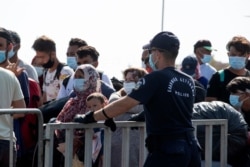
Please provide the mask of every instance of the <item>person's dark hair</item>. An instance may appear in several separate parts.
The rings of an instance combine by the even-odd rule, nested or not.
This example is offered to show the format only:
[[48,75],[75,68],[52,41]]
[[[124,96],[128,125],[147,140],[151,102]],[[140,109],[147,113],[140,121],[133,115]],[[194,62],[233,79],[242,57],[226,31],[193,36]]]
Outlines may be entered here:
[[19,34],[17,32],[10,30],[9,31],[12,39],[15,44],[20,44],[21,42],[21,40]]
[[132,67],[125,69],[123,73],[123,76],[125,80],[125,76],[128,74],[126,73],[133,72],[135,76],[136,77],[139,79],[143,77],[147,74],[147,71],[143,68],[139,68]]
[[49,53],[53,51],[56,51],[56,45],[54,41],[46,36],[45,37],[44,35],[40,37],[35,40],[32,46],[32,48],[36,51],[46,52]]
[[210,41],[206,39],[200,39],[202,40],[198,40],[194,45],[194,53],[196,53],[197,48],[204,47],[202,48],[207,47],[206,49],[212,51],[212,45]]
[[107,102],[107,99],[102,93],[96,92],[92,93],[86,98],[86,101],[90,101],[90,100],[95,98],[99,100],[100,100],[100,101],[102,104]]
[[229,92],[236,93],[237,93],[238,90],[245,92],[247,88],[249,91],[250,89],[250,79],[249,77],[245,77],[239,76],[241,77],[237,77],[232,80],[227,84],[226,88]]
[[85,46],[78,48],[78,49],[76,53],[78,57],[79,55],[79,59],[80,58],[90,55],[91,57],[94,61],[98,61],[99,54],[98,52],[94,47],[90,46]]
[[245,37],[241,36],[235,36],[227,43],[226,48],[229,52],[230,47],[233,47],[231,46],[235,47],[235,49],[243,54],[248,53],[250,53],[250,43]]
[[117,79],[116,77],[112,77],[111,80],[112,83],[115,90],[118,91],[122,88],[123,88],[123,82],[125,81]]
[[7,40],[7,44],[13,43],[12,42],[12,41],[10,33],[8,30],[2,27],[0,27],[0,37],[1,37]]
[[87,42],[79,38],[71,38],[71,40],[69,42],[69,46],[74,46],[75,45],[79,47],[86,46],[88,45]]

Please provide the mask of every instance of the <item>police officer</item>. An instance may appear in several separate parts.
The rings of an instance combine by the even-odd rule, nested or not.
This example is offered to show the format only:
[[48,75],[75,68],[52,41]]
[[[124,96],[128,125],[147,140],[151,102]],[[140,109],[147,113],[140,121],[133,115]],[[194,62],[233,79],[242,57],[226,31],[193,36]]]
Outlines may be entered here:
[[150,42],[150,50],[149,62],[151,67],[154,71],[141,79],[131,93],[124,97],[112,103],[100,110],[93,112],[89,112],[85,115],[78,115],[74,118],[76,122],[86,123],[90,123],[114,117],[125,112],[131,108],[139,104],[143,104],[144,106],[147,133],[146,146],[149,152],[148,156],[144,165],[146,167],[165,167],[169,166],[174,167],[197,167],[201,166],[200,157],[198,146],[193,134],[194,129],[191,122],[195,91],[195,87],[193,79],[189,76],[179,71],[175,67],[175,61],[178,54],[179,46],[179,40],[173,33],[165,31],[157,34]]

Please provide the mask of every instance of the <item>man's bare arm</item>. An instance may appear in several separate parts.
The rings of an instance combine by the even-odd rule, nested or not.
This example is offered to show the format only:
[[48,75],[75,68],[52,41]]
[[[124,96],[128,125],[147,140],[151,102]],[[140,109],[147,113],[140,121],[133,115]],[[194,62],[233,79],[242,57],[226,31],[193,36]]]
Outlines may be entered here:
[[[12,101],[12,107],[15,108],[26,108],[26,105],[24,99],[22,99],[20,100]],[[13,114],[13,118],[16,119],[17,118],[24,117],[25,114]]]

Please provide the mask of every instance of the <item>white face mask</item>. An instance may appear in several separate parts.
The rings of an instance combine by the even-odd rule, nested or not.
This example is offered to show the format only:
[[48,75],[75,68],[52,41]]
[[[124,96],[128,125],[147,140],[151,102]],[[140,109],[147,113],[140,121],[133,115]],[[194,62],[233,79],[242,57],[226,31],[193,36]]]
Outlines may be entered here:
[[131,93],[134,88],[135,88],[136,84],[135,82],[124,82],[123,85],[124,90],[126,93],[127,94]]

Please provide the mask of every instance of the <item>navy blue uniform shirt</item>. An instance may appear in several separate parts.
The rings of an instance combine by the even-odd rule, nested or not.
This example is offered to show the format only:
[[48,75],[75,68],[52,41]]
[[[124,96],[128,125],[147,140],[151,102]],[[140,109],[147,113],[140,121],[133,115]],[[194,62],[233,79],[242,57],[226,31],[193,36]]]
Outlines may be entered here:
[[135,89],[131,92],[128,96],[138,101],[142,104],[144,104],[145,115],[146,121],[147,135],[170,135],[174,133],[181,133],[193,130],[191,119],[192,117],[193,107],[195,91],[195,87],[193,79],[189,76],[179,71],[172,67],[168,67],[161,70],[153,72],[147,75],[138,82]]

